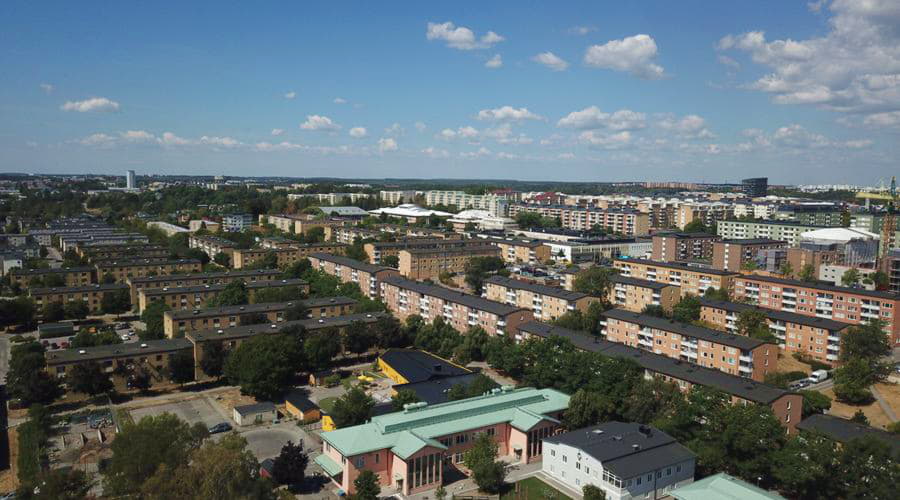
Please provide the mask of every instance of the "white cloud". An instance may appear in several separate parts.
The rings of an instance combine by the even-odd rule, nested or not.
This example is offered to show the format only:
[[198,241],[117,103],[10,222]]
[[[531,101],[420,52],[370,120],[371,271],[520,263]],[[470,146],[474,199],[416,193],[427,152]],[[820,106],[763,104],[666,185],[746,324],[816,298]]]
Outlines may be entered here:
[[51,94],[54,90],[54,86],[52,84],[46,83],[41,83],[39,86],[42,91],[47,94]]
[[571,35],[582,36],[586,35],[591,32],[596,31],[596,27],[584,26],[575,26],[568,29],[567,32]]
[[569,65],[569,63],[549,51],[535,55],[532,59],[533,61],[543,65],[555,71],[564,71]]
[[275,128],[271,130],[271,135],[274,136],[279,136],[284,134],[285,133],[285,129]]
[[502,58],[500,54],[496,54],[485,63],[485,67],[492,69],[501,68],[503,64]]
[[290,91],[284,94],[284,98],[290,100],[295,99],[296,95],[296,92],[294,91]]
[[343,98],[339,97],[335,97],[333,101],[334,104],[346,104],[347,102],[347,100]]
[[349,130],[349,135],[354,138],[363,138],[367,136],[367,131],[365,127],[354,127]]
[[130,131],[121,132],[120,135],[121,138],[129,142],[150,142],[158,140],[154,135],[146,131],[140,130],[128,130]]
[[491,151],[485,147],[480,147],[477,151],[467,152],[463,152],[458,155],[462,158],[469,159],[483,157],[491,154]]
[[534,142],[533,139],[524,134],[514,135],[511,125],[508,123],[503,123],[497,127],[485,129],[482,134],[484,137],[496,140],[499,144],[530,144]]
[[604,112],[596,106],[591,106],[579,111],[573,111],[558,121],[556,126],[564,128],[571,128],[583,130],[606,128],[614,130],[634,130],[646,127],[646,114],[625,109],[609,113]]
[[86,146],[109,146],[116,142],[116,138],[115,137],[102,133],[96,133],[91,135],[77,141],[79,143]]
[[418,121],[416,122],[415,122],[414,126],[418,132],[422,132],[426,130],[427,126],[424,122]]
[[229,137],[202,136],[199,141],[200,144],[209,145],[218,147],[231,148],[236,147],[241,145],[242,143],[233,138]]
[[605,149],[615,149],[626,145],[630,143],[632,139],[631,131],[624,131],[609,135],[603,135],[591,129],[580,134],[578,138],[582,142],[590,146]]
[[453,22],[437,23],[429,22],[427,26],[426,38],[429,40],[440,40],[446,42],[447,46],[453,48],[463,50],[468,50],[489,48],[493,45],[504,40],[504,38],[490,30],[479,39],[471,29],[462,26],[456,27]]
[[864,125],[878,127],[891,127],[900,125],[900,111],[876,113],[865,117],[863,121]]
[[399,137],[405,135],[405,130],[400,124],[395,122],[390,126],[384,129],[384,135],[392,137]]
[[450,153],[446,150],[433,147],[428,147],[421,150],[422,153],[431,158],[437,159],[448,158]]
[[302,145],[285,141],[279,143],[259,142],[253,146],[256,151],[265,152],[284,151],[306,149]]
[[701,138],[705,139],[714,138],[715,136],[711,131],[707,129],[705,120],[701,117],[697,115],[688,115],[678,119],[673,116],[667,116],[660,120],[657,125],[663,129],[674,133],[680,137],[685,138],[694,139]]
[[525,108],[514,108],[508,105],[497,108],[480,110],[475,118],[479,120],[496,121],[510,121],[539,120],[543,118]]
[[716,48],[721,51],[736,51],[748,54],[752,62],[770,71],[744,88],[771,94],[774,102],[781,104],[806,104],[832,111],[854,113],[883,113],[897,110],[900,105],[900,3],[895,0],[835,0],[827,5],[832,17],[828,21],[830,29],[825,35],[802,40],[786,39],[768,40],[762,31],[752,31],[737,35],[728,35],[719,40]]
[[304,130],[318,130],[333,131],[341,129],[340,125],[334,122],[328,116],[312,115],[307,115],[307,120],[299,126]]
[[740,64],[735,60],[727,56],[723,55],[718,55],[717,60],[719,63],[729,67],[736,70],[740,68]]
[[657,46],[653,38],[645,34],[639,34],[619,40],[612,40],[602,45],[593,45],[588,48],[584,57],[584,63],[589,66],[630,73],[634,76],[646,79],[657,79],[665,76],[664,69],[654,62],[658,52]]
[[95,97],[80,101],[68,101],[62,105],[60,109],[64,111],[87,112],[110,112],[119,110],[120,106],[118,102],[113,101],[104,97]]
[[379,152],[390,152],[398,150],[398,145],[395,139],[387,137],[379,139],[378,144],[378,148]]
[[436,138],[447,140],[453,140],[458,138],[465,139],[476,139],[479,135],[479,131],[471,126],[463,126],[455,130],[448,128],[443,129],[440,133],[436,134]]
[[187,145],[191,144],[191,141],[180,137],[171,132],[164,132],[161,137],[159,141],[162,145],[167,146],[174,146]]

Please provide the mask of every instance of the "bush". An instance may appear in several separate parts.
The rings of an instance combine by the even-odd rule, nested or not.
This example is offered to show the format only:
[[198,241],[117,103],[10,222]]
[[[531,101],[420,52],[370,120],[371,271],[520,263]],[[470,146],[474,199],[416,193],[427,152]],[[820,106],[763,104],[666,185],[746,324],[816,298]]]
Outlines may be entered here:
[[335,387],[341,384],[341,378],[339,374],[334,374],[324,377],[323,382],[324,387]]
[[801,371],[791,371],[789,372],[777,372],[766,374],[765,379],[765,383],[781,388],[786,389],[791,382],[806,378],[807,374]]
[[826,363],[822,362],[798,352],[794,352],[793,356],[796,360],[809,365],[813,371],[820,370],[830,370],[834,367]]

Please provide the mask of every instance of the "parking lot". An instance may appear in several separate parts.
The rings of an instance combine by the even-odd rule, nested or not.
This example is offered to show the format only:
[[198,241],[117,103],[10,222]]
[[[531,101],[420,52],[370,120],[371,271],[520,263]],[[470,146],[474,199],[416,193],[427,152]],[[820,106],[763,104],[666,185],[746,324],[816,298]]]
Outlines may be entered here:
[[208,400],[204,397],[203,397],[172,403],[136,409],[130,412],[133,419],[138,421],[145,416],[151,416],[160,415],[164,413],[170,413],[191,424],[198,422],[202,422],[205,426],[210,427],[221,422],[226,422],[235,425],[231,418],[227,417]]

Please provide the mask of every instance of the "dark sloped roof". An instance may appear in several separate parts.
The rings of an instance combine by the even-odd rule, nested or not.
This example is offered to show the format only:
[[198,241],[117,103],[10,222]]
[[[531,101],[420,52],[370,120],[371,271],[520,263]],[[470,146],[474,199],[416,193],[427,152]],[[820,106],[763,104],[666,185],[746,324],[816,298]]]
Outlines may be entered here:
[[370,273],[375,273],[377,272],[391,269],[391,268],[375,265],[342,256],[334,255],[326,253],[313,253],[309,256],[319,260],[331,262],[335,264]]
[[620,283],[634,286],[661,290],[662,289],[672,286],[676,287],[679,286],[670,283],[658,282],[636,278],[624,276],[617,274],[610,277],[610,281],[613,283]]
[[414,349],[389,349],[379,357],[389,365],[409,382],[419,382],[447,376],[452,376],[470,373],[467,369],[458,366],[428,352]]
[[831,415],[815,414],[802,420],[796,427],[801,430],[812,431],[819,431],[834,440],[843,443],[859,438],[871,436],[889,445],[896,456],[900,457],[900,436],[869,426]]
[[127,343],[49,351],[45,355],[48,365],[53,365],[61,363],[68,363],[78,361],[85,361],[156,354],[171,352],[183,349],[190,349],[193,345],[190,341],[184,338],[152,340],[131,343]]
[[752,350],[766,343],[761,340],[741,335],[737,335],[694,325],[679,322],[665,318],[630,311],[623,309],[613,309],[602,313],[605,317],[678,334],[745,350]]
[[442,377],[413,383],[393,385],[393,389],[397,391],[405,390],[409,390],[416,394],[419,400],[431,404],[436,404],[443,403],[448,401],[448,393],[451,388],[457,385],[468,385],[477,377],[478,373],[467,373],[458,375]]
[[133,284],[138,283],[161,282],[167,281],[212,279],[233,277],[247,277],[260,276],[279,275],[282,273],[277,269],[259,269],[257,270],[233,270],[225,272],[207,273],[195,273],[175,274],[128,278],[128,281]]
[[344,327],[356,321],[367,323],[373,323],[385,313],[360,313],[341,316],[290,321],[274,324],[267,324],[247,325],[214,329],[216,328],[195,331],[185,333],[186,337],[198,342],[210,340],[229,340],[239,338],[244,338],[263,333],[277,333],[288,327],[298,325],[303,327],[308,331],[312,331],[332,327]]
[[694,454],[667,434],[651,427],[635,423],[607,422],[601,424],[572,431],[545,438],[546,442],[568,445],[580,450],[601,462],[603,468],[610,471],[618,477],[624,479],[634,477],[660,468],[677,464],[695,458]]
[[290,403],[299,410],[304,412],[318,408],[318,406],[310,400],[306,394],[298,391],[290,391],[285,397],[285,401]]
[[390,276],[381,281],[384,283],[394,285],[403,289],[414,291],[421,294],[440,298],[446,301],[463,305],[477,310],[489,312],[501,316],[505,316],[520,311],[527,311],[528,309],[512,306],[473,295],[462,293],[439,286],[410,280],[399,276]]
[[729,244],[748,245],[780,244],[787,245],[787,242],[783,240],[778,240],[766,238],[748,238],[744,239],[725,239],[721,240],[721,243]]
[[170,316],[175,320],[191,318],[216,317],[221,315],[263,313],[273,311],[282,311],[290,308],[297,304],[302,304],[304,307],[309,308],[333,305],[353,305],[358,302],[351,298],[339,296],[335,297],[316,298],[286,302],[266,303],[250,304],[246,305],[218,307],[190,310],[177,310],[167,311],[163,314]]
[[714,308],[739,313],[745,310],[753,309],[761,312],[771,319],[825,329],[831,331],[839,331],[852,325],[825,318],[807,316],[791,312],[768,309],[748,304],[726,301],[705,299],[701,297],[700,299],[702,306]]
[[589,296],[585,293],[565,290],[561,288],[518,280],[499,276],[492,276],[484,282],[494,284],[510,288],[526,290],[535,293],[549,296],[571,301],[575,301]]
[[[229,285],[225,283],[218,283],[214,284],[210,284],[180,287],[152,288],[146,288],[139,291],[146,296],[170,294],[177,293],[190,293],[213,290],[223,290]],[[280,280],[276,280],[247,282],[245,286],[249,289],[275,287],[282,287],[307,285],[308,283],[301,279],[284,279]]]
[[56,294],[65,293],[73,293],[97,291],[104,292],[131,288],[127,284],[121,283],[113,283],[109,284],[95,284],[82,286],[68,287],[33,288],[28,292],[32,295]]
[[676,269],[713,275],[726,276],[737,276],[739,273],[687,265],[682,263],[656,261],[648,259],[634,258],[617,258],[616,261],[626,263],[634,263],[657,267],[663,268]]
[[235,406],[234,409],[236,412],[242,416],[250,415],[258,413],[273,411],[275,410],[275,405],[271,402],[260,402],[258,403],[240,406]]
[[752,281],[758,281],[802,288],[809,288],[837,293],[841,293],[849,295],[858,295],[881,298],[891,300],[900,300],[900,295],[892,292],[869,290],[836,286],[821,282],[807,282],[796,280],[757,275],[744,275],[739,278]]

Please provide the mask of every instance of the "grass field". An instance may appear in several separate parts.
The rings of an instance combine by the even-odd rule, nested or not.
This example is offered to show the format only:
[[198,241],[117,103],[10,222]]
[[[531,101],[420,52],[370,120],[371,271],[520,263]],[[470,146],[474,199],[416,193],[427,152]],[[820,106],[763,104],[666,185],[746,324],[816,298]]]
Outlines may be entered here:
[[333,409],[334,405],[338,398],[336,397],[329,397],[322,400],[318,402],[318,407],[327,412],[329,412]]
[[568,495],[564,494],[536,477],[529,477],[514,484],[505,492],[501,496],[501,500],[573,500]]

